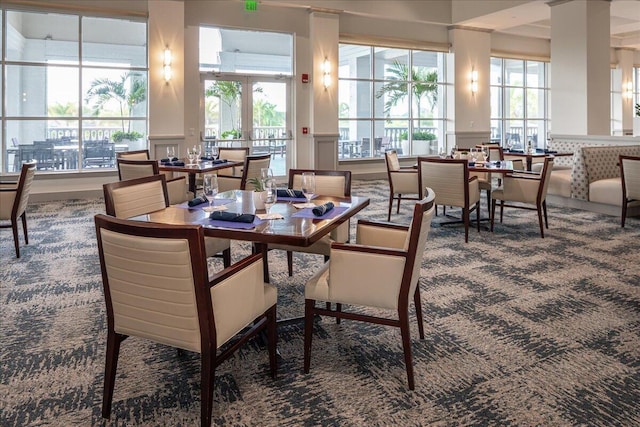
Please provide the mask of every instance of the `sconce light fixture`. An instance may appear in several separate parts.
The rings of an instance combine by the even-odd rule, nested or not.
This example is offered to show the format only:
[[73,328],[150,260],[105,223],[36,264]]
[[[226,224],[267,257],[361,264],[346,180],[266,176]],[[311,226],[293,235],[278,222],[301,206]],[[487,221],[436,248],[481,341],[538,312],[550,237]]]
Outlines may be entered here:
[[623,84],[623,96],[628,99],[631,99],[633,96],[633,83],[630,81],[626,82],[628,83]]
[[478,90],[478,74],[477,70],[473,69],[472,68],[471,77],[471,90],[472,94],[476,94]]
[[168,84],[172,77],[172,68],[171,70],[172,57],[171,50],[167,47],[164,52],[163,65],[163,71],[165,82]]
[[325,58],[322,65],[323,77],[323,84],[326,92],[329,86],[330,87],[332,82],[331,79],[331,64],[327,57]]

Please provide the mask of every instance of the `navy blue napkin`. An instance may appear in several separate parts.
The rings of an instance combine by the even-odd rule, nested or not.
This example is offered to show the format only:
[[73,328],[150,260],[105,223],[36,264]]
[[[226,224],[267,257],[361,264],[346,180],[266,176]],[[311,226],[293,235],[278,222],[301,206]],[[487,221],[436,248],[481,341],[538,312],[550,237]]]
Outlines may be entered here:
[[227,221],[234,222],[251,223],[255,220],[255,215],[251,214],[240,214],[228,212],[220,211],[214,211],[210,216],[210,220]]
[[175,166],[185,166],[185,163],[182,161],[174,161],[170,163],[170,165]]
[[324,204],[317,206],[312,209],[313,214],[317,216],[321,216],[330,211],[334,208],[334,204],[332,202],[328,202]]
[[213,160],[213,163],[216,164],[226,163],[228,161],[225,159],[216,159],[218,160]]
[[176,157],[172,157],[174,158],[164,158],[160,160],[161,163],[166,164],[174,162],[180,160]]
[[295,198],[305,198],[304,194],[303,192],[299,190],[287,189],[277,189],[277,196],[278,198],[282,197]]
[[203,195],[202,196],[194,198],[194,199],[188,201],[188,205],[189,207],[193,207],[204,203],[208,203],[208,199]]

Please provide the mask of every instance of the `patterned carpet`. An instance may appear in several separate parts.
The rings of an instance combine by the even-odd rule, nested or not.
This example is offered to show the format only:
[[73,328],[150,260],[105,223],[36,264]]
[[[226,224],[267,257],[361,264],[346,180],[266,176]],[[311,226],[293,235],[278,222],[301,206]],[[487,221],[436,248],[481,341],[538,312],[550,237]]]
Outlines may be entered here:
[[[279,329],[279,347],[282,357],[277,381],[270,378],[266,350],[253,342],[219,368],[214,399],[214,425],[235,426],[315,426],[412,425],[623,426],[640,425],[640,218],[630,218],[625,229],[619,227],[619,218],[549,206],[550,229],[541,240],[534,212],[507,209],[504,222],[494,233],[470,231],[470,242],[465,245],[462,227],[438,225],[444,217],[436,217],[423,260],[421,285],[427,339],[418,340],[416,322],[411,323],[417,390],[408,391],[399,333],[395,328],[322,319],[317,323],[310,375],[302,374],[303,336],[299,325]],[[199,423],[199,357],[133,338],[124,342],[116,382],[111,422],[100,419],[105,343],[105,313],[92,217],[105,208],[99,199],[33,204],[29,207],[30,245],[21,245],[22,259],[15,259],[10,229],[0,231],[0,426],[192,426]],[[295,277],[287,278],[284,253],[275,251],[270,254],[272,280],[278,287],[280,317],[303,313],[303,282],[320,266],[321,257],[297,255]],[[373,202],[359,217],[386,219],[387,187],[385,181],[355,181],[353,194],[368,194]],[[248,244],[233,243],[234,261],[248,253]],[[392,220],[409,223],[409,203]],[[209,267],[219,269],[221,261],[215,259]]]

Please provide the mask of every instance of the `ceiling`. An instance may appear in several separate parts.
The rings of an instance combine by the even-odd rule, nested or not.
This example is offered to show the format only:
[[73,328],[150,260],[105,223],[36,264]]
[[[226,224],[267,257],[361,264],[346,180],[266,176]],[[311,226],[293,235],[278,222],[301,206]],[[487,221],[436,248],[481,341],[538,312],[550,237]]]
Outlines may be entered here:
[[[489,29],[499,32],[530,37],[549,39],[551,35],[550,7],[547,0],[535,0],[482,16],[478,16],[455,24],[479,28]],[[640,50],[640,0],[612,0],[610,10],[611,19],[610,23],[611,43],[612,47],[627,48]]]

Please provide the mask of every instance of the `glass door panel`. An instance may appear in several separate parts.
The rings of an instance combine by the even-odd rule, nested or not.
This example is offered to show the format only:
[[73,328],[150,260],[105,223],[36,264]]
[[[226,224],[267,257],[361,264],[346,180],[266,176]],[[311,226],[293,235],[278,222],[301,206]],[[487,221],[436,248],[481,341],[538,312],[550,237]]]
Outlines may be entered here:
[[244,82],[237,80],[216,79],[216,80],[204,80],[204,127],[203,138],[208,139],[220,140],[220,145],[233,146],[235,145],[240,146],[242,141],[242,126],[243,122],[242,105],[242,95]]

